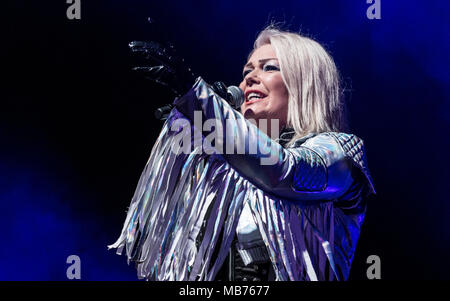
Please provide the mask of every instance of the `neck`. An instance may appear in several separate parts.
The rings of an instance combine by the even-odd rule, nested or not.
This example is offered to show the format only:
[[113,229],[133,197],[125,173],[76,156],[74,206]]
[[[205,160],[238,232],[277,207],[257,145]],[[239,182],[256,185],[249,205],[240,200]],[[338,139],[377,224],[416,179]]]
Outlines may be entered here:
[[270,119],[268,120],[264,119],[260,119],[259,121],[258,119],[258,124],[253,123],[258,126],[259,130],[263,132],[272,139],[278,139],[285,127],[284,125],[280,125],[280,123],[278,119]]

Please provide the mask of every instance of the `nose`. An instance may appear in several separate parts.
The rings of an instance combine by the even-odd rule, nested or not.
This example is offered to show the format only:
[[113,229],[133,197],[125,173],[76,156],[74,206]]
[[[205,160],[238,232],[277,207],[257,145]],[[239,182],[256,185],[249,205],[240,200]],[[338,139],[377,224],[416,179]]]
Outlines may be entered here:
[[258,78],[258,73],[255,69],[248,73],[245,78],[244,81],[246,85],[246,86],[250,86],[254,84],[258,84],[260,81],[259,76]]

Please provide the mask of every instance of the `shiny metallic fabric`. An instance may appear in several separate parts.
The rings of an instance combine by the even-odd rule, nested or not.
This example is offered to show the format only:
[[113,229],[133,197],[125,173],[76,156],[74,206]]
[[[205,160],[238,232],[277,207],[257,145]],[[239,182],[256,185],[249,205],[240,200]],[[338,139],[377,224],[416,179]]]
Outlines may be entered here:
[[[136,261],[139,278],[154,280],[213,280],[228,253],[236,231],[241,255],[246,263],[267,259],[272,262],[277,280],[347,280],[364,216],[367,196],[375,192],[367,167],[362,140],[353,135],[341,133],[325,133],[311,134],[297,140],[291,147],[286,148],[260,131],[213,92],[200,77],[193,88],[183,97],[175,101],[175,107],[166,122],[153,148],[130,205],[120,238],[109,248],[116,248],[119,255],[125,247],[128,260]],[[193,125],[196,112],[201,112],[203,119],[215,119],[215,129],[220,131],[220,138],[214,140],[214,147],[208,144],[210,137]],[[191,134],[191,151],[186,154],[174,152],[180,143],[179,137],[186,129],[186,123]],[[234,153],[222,154],[205,150],[205,144],[210,150],[227,148],[233,138]],[[268,155],[277,158],[273,164],[261,165],[261,158]],[[223,125],[231,120],[234,126],[230,128]],[[253,145],[258,145],[257,152],[249,151]]]

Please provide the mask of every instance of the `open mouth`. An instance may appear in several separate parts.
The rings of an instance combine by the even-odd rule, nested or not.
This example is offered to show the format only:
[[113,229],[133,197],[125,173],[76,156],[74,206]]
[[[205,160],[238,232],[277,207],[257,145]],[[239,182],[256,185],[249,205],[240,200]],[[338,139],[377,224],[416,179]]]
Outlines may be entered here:
[[262,100],[266,98],[268,96],[258,91],[251,91],[246,94],[245,100],[245,104],[251,104]]

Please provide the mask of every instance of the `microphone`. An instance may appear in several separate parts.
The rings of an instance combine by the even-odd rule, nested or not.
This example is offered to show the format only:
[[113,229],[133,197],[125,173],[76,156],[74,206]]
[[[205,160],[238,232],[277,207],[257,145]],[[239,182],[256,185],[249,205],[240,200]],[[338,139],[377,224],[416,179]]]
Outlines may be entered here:
[[227,89],[227,96],[229,96],[227,100],[234,109],[239,110],[240,110],[241,105],[243,104],[245,99],[244,92],[239,87],[235,86],[229,86]]
[[[216,93],[221,97],[227,101],[235,110],[240,110],[240,107],[243,103],[245,98],[244,93],[239,87],[233,86],[227,86],[222,82],[216,82],[210,86],[214,91]],[[167,104],[155,110],[154,116],[159,120],[166,120],[169,114],[173,107],[173,104]]]

